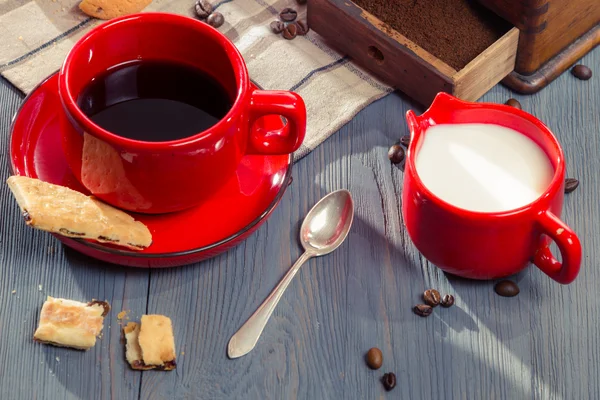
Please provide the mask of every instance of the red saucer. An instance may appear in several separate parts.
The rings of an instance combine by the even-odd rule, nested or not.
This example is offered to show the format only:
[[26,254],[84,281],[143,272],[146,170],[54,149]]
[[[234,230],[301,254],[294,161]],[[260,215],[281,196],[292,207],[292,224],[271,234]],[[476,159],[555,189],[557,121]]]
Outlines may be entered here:
[[[266,156],[252,156],[243,157],[235,175],[210,199],[198,207],[178,213],[159,215],[131,214],[137,219],[147,225],[153,236],[153,244],[147,249],[140,252],[129,251],[91,241],[69,238],[59,235],[54,235],[69,247],[95,258],[121,265],[141,267],[169,267],[193,263],[216,255],[240,243],[258,228],[268,217],[277,205],[291,180],[292,155]],[[68,168],[60,143],[58,115],[62,108],[57,91],[57,75],[54,74],[41,83],[25,100],[14,120],[11,131],[10,156],[13,173],[36,178],[48,182],[69,187],[87,194],[86,190],[78,183]],[[283,124],[279,117],[271,116],[259,120],[263,128],[270,130],[280,128]]]

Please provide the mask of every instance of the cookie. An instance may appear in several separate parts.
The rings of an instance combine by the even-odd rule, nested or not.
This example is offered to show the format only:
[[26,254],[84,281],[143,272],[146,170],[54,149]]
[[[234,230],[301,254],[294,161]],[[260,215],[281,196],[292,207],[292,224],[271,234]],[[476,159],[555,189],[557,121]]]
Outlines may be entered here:
[[68,347],[83,350],[87,350],[95,345],[97,336],[102,332],[104,316],[111,310],[109,304],[104,301],[93,301],[86,303],[65,299],[55,298],[48,296],[42,307],[39,324],[34,334],[34,341],[61,347]]
[[71,237],[89,239],[126,247],[136,250],[141,250],[149,246],[152,241],[151,233],[145,225],[124,212],[108,205],[94,198],[65,187],[44,182],[37,179],[21,176],[12,176],[6,181],[16,199],[27,225],[38,229]]
[[124,332],[126,340],[126,358],[132,368],[138,370],[144,370],[155,369],[168,371],[176,368],[176,360],[175,345],[171,320],[167,317],[160,315],[142,315],[140,323],[130,322],[124,328]]
[[84,0],[79,4],[79,8],[86,14],[95,18],[106,20],[140,12],[151,3],[152,0]]

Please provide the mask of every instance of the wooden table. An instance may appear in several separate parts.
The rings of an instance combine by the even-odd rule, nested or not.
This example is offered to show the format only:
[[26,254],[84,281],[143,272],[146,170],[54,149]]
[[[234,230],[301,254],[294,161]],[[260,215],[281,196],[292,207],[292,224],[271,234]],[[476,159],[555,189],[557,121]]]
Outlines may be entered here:
[[[582,60],[597,74],[585,83],[566,73],[539,94],[519,97],[524,109],[544,120],[560,139],[567,156],[568,176],[580,178],[581,186],[566,198],[563,217],[579,234],[585,251],[580,276],[573,284],[561,287],[532,266],[514,278],[522,290],[517,298],[501,298],[493,292],[493,282],[468,281],[447,277],[417,253],[402,226],[400,196],[404,173],[386,159],[388,147],[407,132],[403,114],[413,105],[400,95],[391,95],[372,105],[293,168],[294,181],[269,221],[237,249],[197,265],[163,270],[131,269],[105,264],[65,248],[51,235],[25,227],[7,186],[0,186],[0,396],[2,400],[43,398],[62,399],[363,399],[386,398],[411,399],[599,399],[600,395],[600,299],[598,292],[600,271],[600,48]],[[301,252],[297,238],[300,221],[312,205],[331,190],[348,188],[355,198],[356,218],[347,242],[331,255],[309,261],[296,277],[272,317],[256,348],[247,356],[231,361],[225,356],[228,339],[254,311]],[[102,339],[88,353],[38,344],[31,340],[46,295],[80,300],[107,299],[114,309],[107,318]],[[147,312],[169,315],[174,323],[179,367],[173,372],[133,372],[126,363],[117,312],[127,309],[132,320]],[[0,87],[0,168],[2,180],[9,176],[7,150],[9,123],[23,96],[2,80]],[[455,307],[437,310],[427,319],[415,316],[410,309],[430,286],[457,297]],[[384,368],[371,372],[363,363],[364,352],[375,345],[384,352]],[[387,394],[378,379],[387,371],[395,371],[399,385]],[[483,98],[487,101],[503,102],[513,95],[499,85]]]

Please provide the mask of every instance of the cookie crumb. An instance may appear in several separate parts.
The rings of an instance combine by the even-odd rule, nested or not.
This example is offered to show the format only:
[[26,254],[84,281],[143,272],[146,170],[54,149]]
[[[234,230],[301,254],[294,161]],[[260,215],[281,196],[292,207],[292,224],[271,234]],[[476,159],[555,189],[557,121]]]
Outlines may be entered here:
[[12,292],[12,294],[16,294],[16,290],[12,290],[11,294]]
[[40,283],[38,286],[38,291],[42,291],[42,286]]
[[117,314],[117,319],[121,321],[122,320],[126,319],[127,320],[129,319],[128,314],[131,311],[129,310],[123,310]]
[[60,358],[58,356],[55,358],[57,362],[60,362]]
[[22,41],[24,39],[22,38],[24,37],[20,36],[17,38]]

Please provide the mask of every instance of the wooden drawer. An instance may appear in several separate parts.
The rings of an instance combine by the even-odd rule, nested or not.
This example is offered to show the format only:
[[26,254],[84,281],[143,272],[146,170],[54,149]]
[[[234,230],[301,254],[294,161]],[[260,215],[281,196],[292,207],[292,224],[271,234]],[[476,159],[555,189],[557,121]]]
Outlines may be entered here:
[[308,5],[308,23],[311,29],[323,36],[328,43],[349,56],[358,64],[369,70],[383,81],[403,92],[425,106],[429,105],[437,93],[443,91],[465,100],[474,101],[478,99],[514,69],[519,33],[518,28],[513,28],[459,71],[451,67],[396,31],[391,29],[374,16],[348,0],[309,0]]

